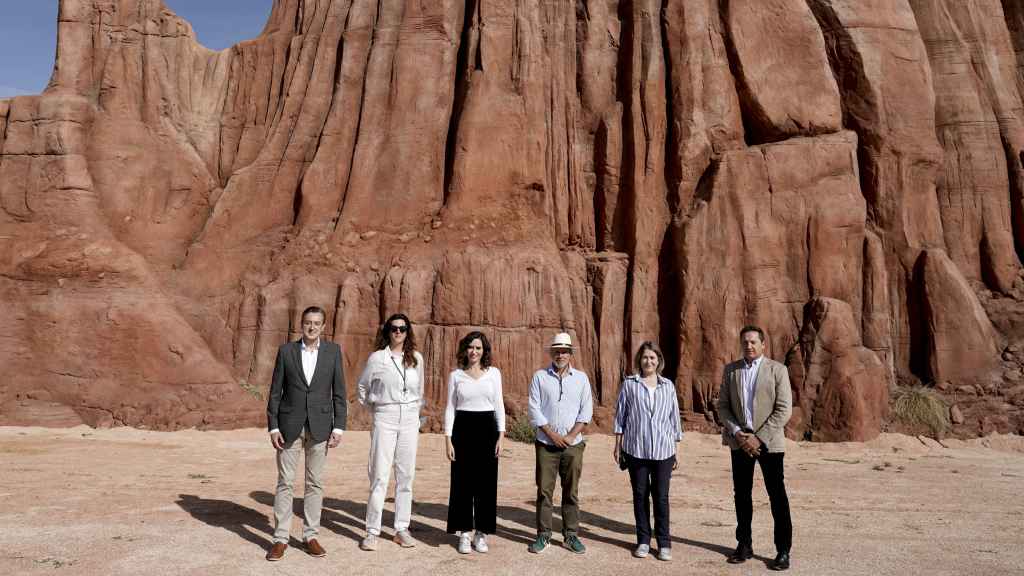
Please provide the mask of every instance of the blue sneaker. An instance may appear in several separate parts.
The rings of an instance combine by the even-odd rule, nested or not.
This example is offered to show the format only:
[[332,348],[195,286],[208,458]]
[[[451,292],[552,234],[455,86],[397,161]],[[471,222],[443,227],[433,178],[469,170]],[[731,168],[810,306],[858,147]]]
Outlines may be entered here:
[[570,535],[565,538],[563,545],[564,547],[577,554],[581,554],[585,553],[586,549],[584,545],[576,535]]
[[545,550],[548,546],[550,542],[550,534],[539,534],[534,542],[529,545],[529,552],[534,553],[539,553]]

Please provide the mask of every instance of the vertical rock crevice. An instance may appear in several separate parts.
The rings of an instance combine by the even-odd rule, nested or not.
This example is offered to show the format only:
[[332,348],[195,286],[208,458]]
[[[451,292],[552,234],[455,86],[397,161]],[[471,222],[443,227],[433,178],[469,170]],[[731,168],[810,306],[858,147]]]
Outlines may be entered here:
[[483,71],[479,32],[480,17],[479,12],[481,0],[465,0],[461,21],[461,29],[456,61],[453,98],[445,143],[443,191],[442,207],[446,205],[450,194],[454,176],[456,159],[458,155],[457,147],[460,124],[473,76],[478,71]]
[[[680,352],[683,326],[683,277],[685,273],[680,266],[682,260],[680,256],[682,225],[672,221],[667,228],[659,252],[657,301],[658,307],[658,315],[661,320],[658,342],[663,352],[665,363],[663,375],[674,382],[678,380],[680,361]],[[677,393],[688,394],[688,390],[677,390]]]

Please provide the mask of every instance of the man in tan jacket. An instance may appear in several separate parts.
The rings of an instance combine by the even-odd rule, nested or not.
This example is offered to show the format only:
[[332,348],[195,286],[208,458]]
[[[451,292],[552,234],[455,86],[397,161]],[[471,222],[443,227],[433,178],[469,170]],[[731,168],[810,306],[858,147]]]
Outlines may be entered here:
[[785,444],[784,428],[790,417],[792,409],[792,395],[787,367],[764,356],[764,332],[756,326],[746,326],[739,332],[743,358],[725,366],[718,402],[718,413],[723,426],[723,444],[730,446],[735,507],[737,520],[736,537],[739,544],[727,562],[739,564],[753,557],[751,532],[752,504],[751,494],[755,461],[760,464],[770,502],[774,524],[774,537],[777,555],[771,567],[774,571],[789,569],[792,528],[788,498],[785,489],[783,463]]

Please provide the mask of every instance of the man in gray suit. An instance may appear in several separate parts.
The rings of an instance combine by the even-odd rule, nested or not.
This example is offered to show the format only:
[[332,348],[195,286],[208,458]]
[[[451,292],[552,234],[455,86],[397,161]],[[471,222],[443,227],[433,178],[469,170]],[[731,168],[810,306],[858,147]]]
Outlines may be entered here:
[[271,444],[277,451],[278,478],[274,506],[275,525],[274,542],[266,557],[270,561],[280,560],[287,548],[292,518],[293,479],[302,449],[305,453],[305,476],[303,540],[308,554],[321,558],[327,554],[316,538],[319,530],[323,495],[321,477],[328,449],[337,447],[341,440],[347,417],[346,387],[341,350],[338,344],[320,339],[326,319],[325,310],[314,306],[303,311],[301,318],[302,339],[282,345],[278,351],[271,384],[267,410]]
[[739,545],[727,561],[736,565],[753,557],[751,530],[754,462],[759,463],[769,497],[774,524],[774,537],[777,555],[770,567],[774,570],[789,569],[792,528],[789,504],[784,482],[783,463],[785,444],[784,428],[790,417],[792,408],[792,395],[787,367],[764,356],[764,332],[756,326],[746,326],[739,331],[743,358],[725,366],[718,402],[718,413],[723,426],[723,444],[730,446],[735,507],[737,520],[736,537]]

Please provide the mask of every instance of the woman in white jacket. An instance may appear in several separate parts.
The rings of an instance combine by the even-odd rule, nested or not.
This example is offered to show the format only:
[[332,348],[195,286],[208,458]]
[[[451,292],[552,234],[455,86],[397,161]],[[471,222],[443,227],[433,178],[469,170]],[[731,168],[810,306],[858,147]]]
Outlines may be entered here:
[[413,547],[416,543],[409,532],[412,501],[412,486],[414,477],[424,379],[423,357],[417,350],[412,324],[405,314],[393,314],[381,326],[376,342],[377,350],[369,356],[365,368],[358,381],[358,401],[372,410],[373,416],[369,462],[370,491],[367,505],[366,522],[367,534],[359,546],[364,550],[376,550],[381,528],[381,519],[391,470],[394,466],[396,480],[395,497],[395,540],[401,547]]

